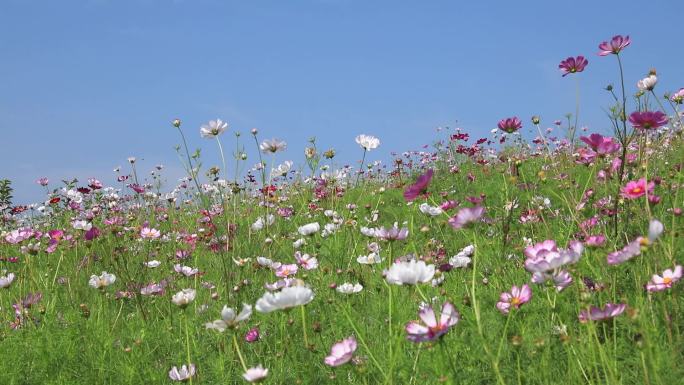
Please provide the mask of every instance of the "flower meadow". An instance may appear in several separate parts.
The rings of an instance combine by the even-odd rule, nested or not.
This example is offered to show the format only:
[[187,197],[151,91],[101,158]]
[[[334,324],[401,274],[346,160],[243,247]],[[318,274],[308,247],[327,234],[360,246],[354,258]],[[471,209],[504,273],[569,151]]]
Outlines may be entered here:
[[[392,153],[392,162],[368,161],[369,153],[383,151],[382,138],[369,134],[349,135],[358,145],[357,164],[339,165],[334,148],[320,148],[314,138],[299,159],[285,159],[286,139],[267,138],[257,128],[242,132],[219,118],[191,128],[179,119],[170,122],[168,135],[177,135],[179,160],[188,174],[173,187],[160,184],[165,169],[129,158],[126,167],[114,169],[116,182],[108,186],[97,178],[56,182],[39,177],[36,188],[45,189],[45,201],[25,206],[12,204],[10,181],[0,183],[0,311],[0,384],[246,384],[558,384],[678,384],[684,374],[684,303],[681,299],[684,164],[683,115],[684,90],[660,90],[655,69],[640,79],[624,79],[622,52],[637,49],[628,36],[619,35],[598,44],[598,51],[558,61],[559,76],[573,78],[599,65],[614,69],[616,85],[606,87],[607,116],[601,131],[579,126],[580,105],[565,121],[544,122],[541,117],[493,117],[491,133],[479,138],[460,128],[440,129],[433,143],[420,151]],[[222,165],[203,167],[200,152],[188,149],[186,135],[198,135],[205,139],[203,151],[218,151]],[[247,159],[244,147],[258,148],[258,159]],[[230,157],[223,145],[238,149]]]

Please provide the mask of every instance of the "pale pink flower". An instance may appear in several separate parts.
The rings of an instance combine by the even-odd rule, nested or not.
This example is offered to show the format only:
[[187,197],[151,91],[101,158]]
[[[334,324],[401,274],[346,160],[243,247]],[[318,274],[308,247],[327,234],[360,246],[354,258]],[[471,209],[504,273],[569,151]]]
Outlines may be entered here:
[[674,270],[670,269],[665,270],[661,276],[654,274],[651,279],[646,286],[646,289],[651,292],[660,291],[665,290],[671,288],[674,283],[681,279],[682,275],[682,265],[676,265]]
[[496,305],[497,309],[504,314],[508,314],[511,307],[518,309],[522,305],[526,303],[530,300],[532,296],[532,292],[530,288],[526,283],[521,287],[513,286],[510,292],[505,292],[501,293],[499,302]]
[[357,348],[357,342],[354,337],[350,337],[334,344],[331,348],[330,355],[326,356],[324,362],[328,365],[334,367],[342,365],[348,362],[352,359],[353,355]]
[[598,321],[612,318],[619,315],[623,313],[626,308],[626,304],[617,304],[607,303],[604,308],[594,307],[592,306],[589,310],[585,310],[581,311],[578,317],[581,323],[585,323],[589,321]]
[[460,319],[460,315],[454,306],[449,302],[445,302],[442,306],[440,315],[438,320],[433,308],[428,305],[420,307],[418,314],[422,322],[418,321],[412,321],[408,323],[405,328],[407,335],[407,339],[413,342],[419,342],[432,341],[437,339],[449,331],[450,328],[457,324]]

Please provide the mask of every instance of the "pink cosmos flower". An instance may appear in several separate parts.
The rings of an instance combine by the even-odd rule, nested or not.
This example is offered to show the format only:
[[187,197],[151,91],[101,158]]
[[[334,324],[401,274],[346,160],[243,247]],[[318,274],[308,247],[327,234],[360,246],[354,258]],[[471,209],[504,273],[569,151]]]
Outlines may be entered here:
[[660,111],[647,111],[641,112],[637,111],[630,114],[629,120],[633,127],[641,129],[656,129],[667,124],[669,120],[666,114]]
[[194,364],[190,364],[189,366],[183,365],[179,370],[176,366],[172,367],[168,374],[170,379],[174,381],[178,381],[183,382],[190,380],[190,378],[194,376],[196,371]]
[[684,102],[684,88],[681,88],[680,90],[676,92],[671,95],[670,100],[674,103],[679,104],[683,104]]
[[517,117],[512,117],[504,119],[503,119],[498,122],[498,128],[508,133],[513,133],[517,131],[521,128],[522,128],[522,124],[521,120]]
[[245,336],[245,341],[250,343],[258,341],[260,337],[259,329],[256,327],[254,327],[247,332]]
[[348,362],[352,359],[353,355],[357,348],[357,342],[354,337],[350,337],[334,344],[331,348],[330,355],[325,358],[324,362],[328,365],[334,367],[342,365]]
[[150,239],[150,240],[159,238],[161,235],[160,231],[156,229],[147,227],[143,227],[140,232],[140,234],[141,238],[146,239]]
[[508,314],[511,307],[518,309],[522,305],[526,303],[530,300],[532,296],[532,292],[530,288],[526,283],[521,287],[513,286],[510,292],[505,292],[501,293],[499,302],[496,305],[497,309],[504,314]]
[[566,60],[561,61],[558,67],[561,71],[563,73],[563,77],[569,74],[574,73],[582,72],[588,64],[588,60],[581,55],[574,58],[569,56]]
[[464,227],[470,223],[477,221],[481,218],[485,211],[484,207],[480,206],[469,208],[464,208],[460,209],[458,213],[447,221],[454,229],[460,229]]
[[655,186],[654,182],[647,183],[645,178],[642,178],[637,181],[629,181],[621,190],[621,195],[626,199],[636,199],[642,197],[648,193],[649,195],[652,193]]
[[375,230],[375,236],[378,238],[389,241],[400,240],[404,240],[409,236],[409,231],[407,227],[398,228],[398,223],[394,222],[394,226],[388,229],[383,226]]
[[298,270],[298,266],[295,264],[283,264],[276,269],[276,276],[281,278],[285,278],[296,274]]
[[581,323],[585,323],[589,321],[598,321],[612,318],[619,315],[623,313],[626,308],[626,304],[617,304],[607,303],[604,308],[592,307],[588,310],[584,310],[580,312],[578,318]]
[[606,239],[605,235],[600,234],[598,235],[592,235],[586,238],[584,243],[588,246],[593,247],[599,247],[604,245],[606,241]]
[[610,54],[614,54],[616,55],[620,53],[622,49],[623,49],[630,45],[631,41],[629,36],[616,35],[612,38],[610,42],[605,41],[599,44],[600,53],[599,51],[598,56],[606,56]]
[[44,187],[48,185],[49,183],[49,179],[46,177],[42,177],[38,179],[37,178],[36,183]]
[[411,201],[415,200],[419,196],[425,194],[432,178],[433,174],[433,169],[428,169],[426,173],[418,177],[415,183],[405,189],[404,194],[403,194],[406,201]]
[[602,155],[606,155],[617,151],[621,146],[610,137],[605,137],[599,134],[594,133],[588,137],[584,136],[580,136],[580,140],[581,140],[591,147],[597,154]]
[[577,241],[571,241],[568,249],[558,249],[554,240],[547,240],[532,246],[527,247],[524,252],[527,257],[525,264],[525,268],[532,273],[542,273],[557,270],[564,265],[576,263],[579,259],[583,251],[583,246],[581,242]]
[[412,321],[408,323],[405,328],[408,340],[414,342],[434,341],[449,331],[450,328],[457,324],[460,319],[460,315],[451,302],[446,302],[442,305],[439,322],[432,307],[428,305],[420,307],[418,314],[422,322],[418,321]]
[[674,270],[670,269],[665,270],[661,276],[654,274],[651,279],[646,286],[646,289],[650,292],[660,291],[665,290],[671,288],[674,283],[681,279],[682,275],[682,265],[676,265]]

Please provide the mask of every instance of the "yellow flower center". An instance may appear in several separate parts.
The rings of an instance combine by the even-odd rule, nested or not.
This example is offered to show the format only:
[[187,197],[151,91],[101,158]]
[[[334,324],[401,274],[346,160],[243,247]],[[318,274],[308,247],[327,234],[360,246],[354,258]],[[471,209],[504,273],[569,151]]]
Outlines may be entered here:
[[511,301],[511,304],[514,305],[519,305],[521,303],[521,299],[518,297],[513,297]]
[[663,278],[663,284],[668,285],[672,283],[672,278],[668,277],[664,277],[666,278]]
[[642,188],[638,187],[635,188],[631,191],[636,194],[638,194],[642,192]]

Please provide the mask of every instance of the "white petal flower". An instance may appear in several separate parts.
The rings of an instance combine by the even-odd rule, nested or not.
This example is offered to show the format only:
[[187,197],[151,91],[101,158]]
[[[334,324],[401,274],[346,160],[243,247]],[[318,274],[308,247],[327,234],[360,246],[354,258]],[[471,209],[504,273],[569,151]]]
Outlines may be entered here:
[[202,125],[200,129],[200,133],[203,138],[212,139],[223,133],[228,127],[228,124],[220,119],[210,121],[207,125]]
[[402,261],[394,263],[387,272],[386,279],[389,283],[400,285],[407,284],[412,285],[429,282],[433,277],[435,273],[435,265],[428,265],[423,261],[410,260],[412,261],[406,262]]
[[374,136],[362,134],[363,135],[358,135],[355,140],[356,140],[356,143],[360,145],[364,150],[369,151],[377,148],[380,144],[380,140]]
[[362,291],[363,287],[361,284],[343,283],[343,284],[336,287],[336,289],[339,293],[346,294],[350,294],[357,293],[361,291]]
[[184,307],[191,303],[195,299],[196,295],[196,290],[192,289],[184,289],[177,293],[172,296],[172,302],[178,306]]
[[100,276],[94,275],[90,276],[89,285],[94,288],[102,288],[108,286],[112,284],[116,281],[116,275],[105,272],[104,270]]
[[264,313],[268,313],[276,310],[280,310],[307,304],[314,298],[314,294],[312,290],[305,286],[290,286],[282,289],[282,291],[274,293],[265,293],[256,303],[255,307],[257,311]]

